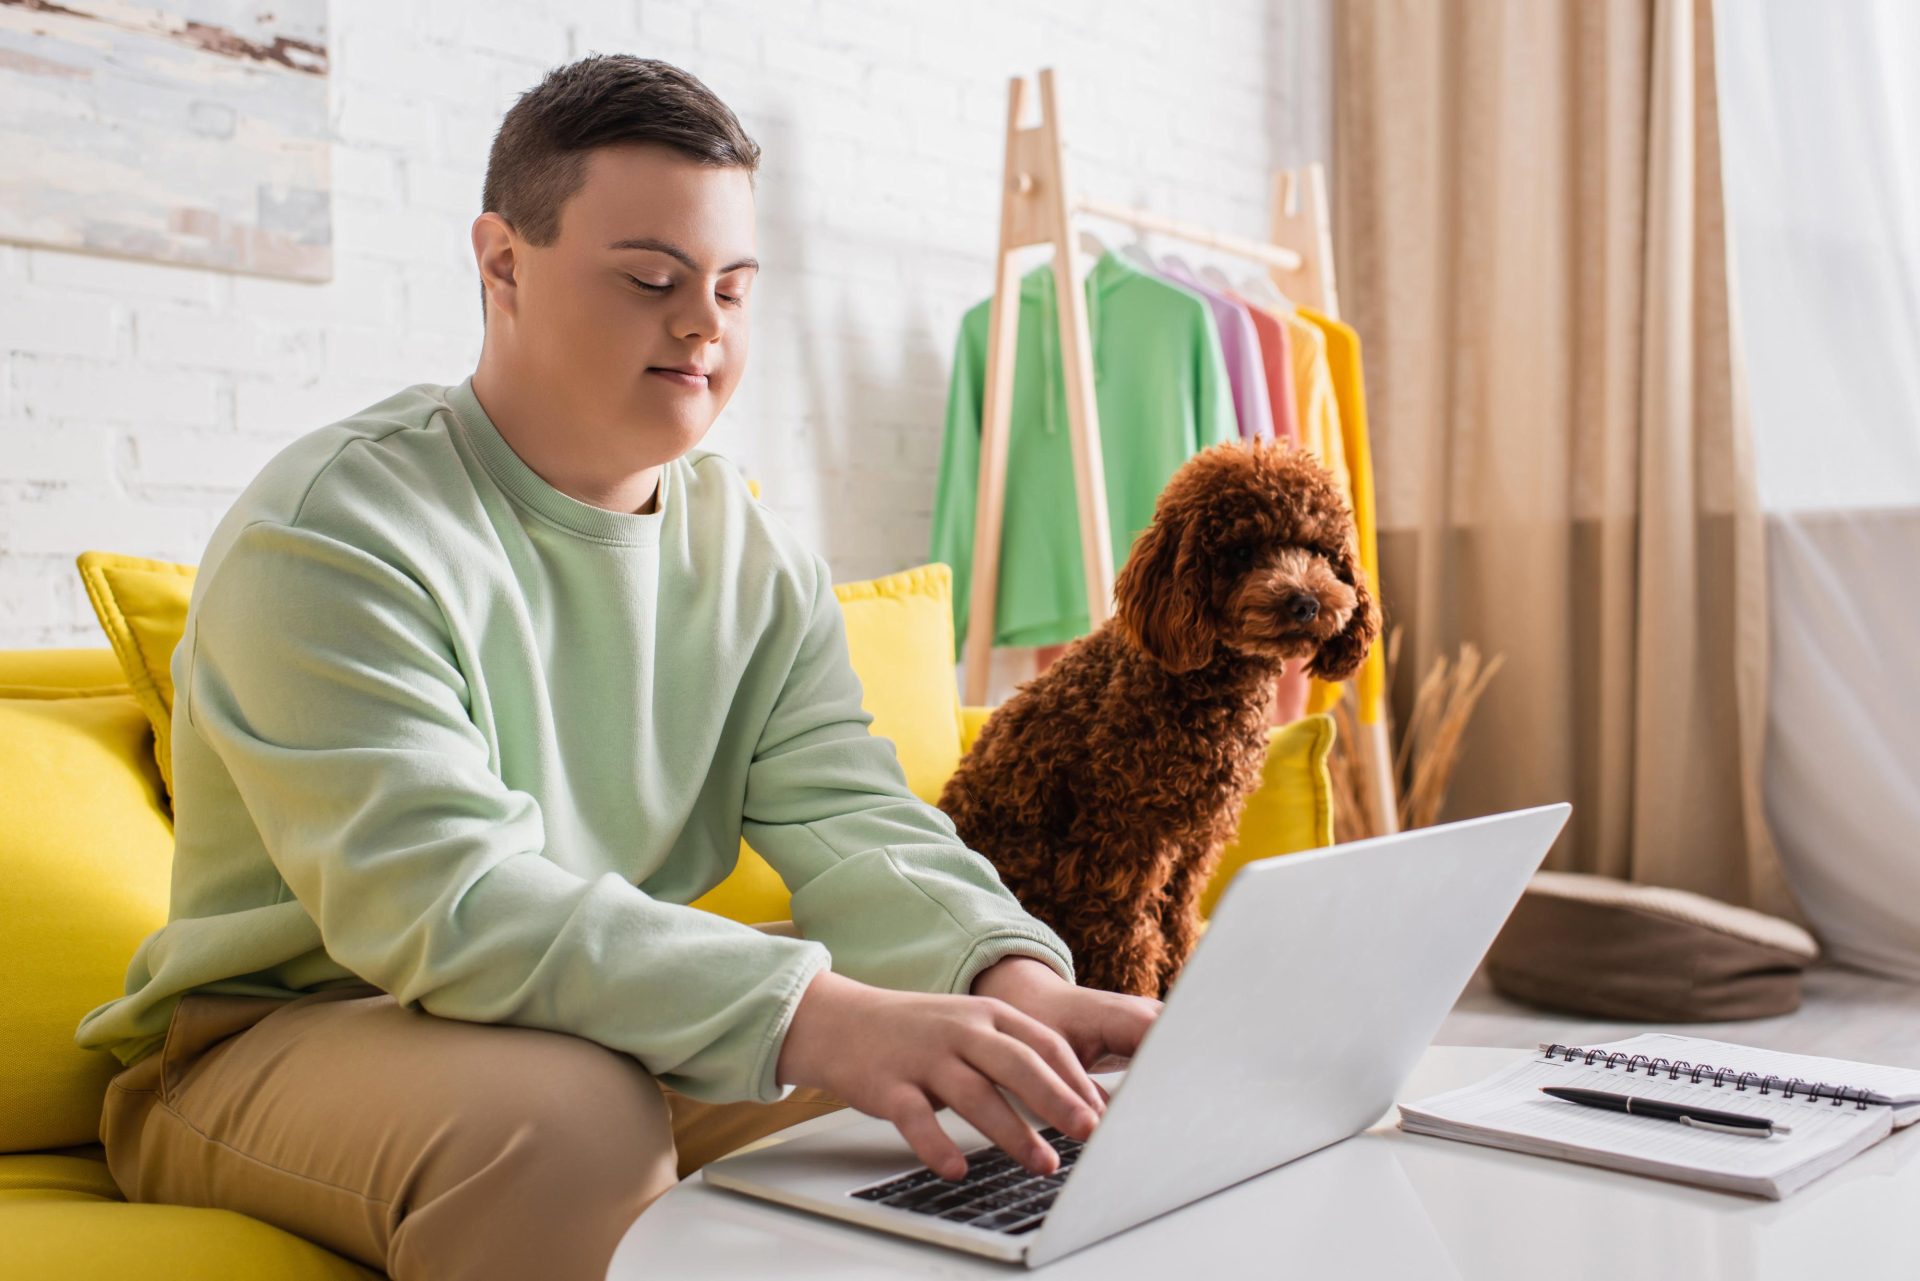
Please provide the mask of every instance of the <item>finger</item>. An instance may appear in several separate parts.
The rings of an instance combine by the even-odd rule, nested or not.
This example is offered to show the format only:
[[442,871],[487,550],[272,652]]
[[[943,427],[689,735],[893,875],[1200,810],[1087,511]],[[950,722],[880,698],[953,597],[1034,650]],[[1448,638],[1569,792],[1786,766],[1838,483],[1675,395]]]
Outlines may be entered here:
[[[1104,1107],[1094,1083],[1072,1048],[1056,1030],[1009,1004],[1003,1011],[996,1011],[996,1026],[1019,1038],[1020,1042],[1032,1049],[1049,1069],[1053,1081],[1063,1082],[1079,1095],[1078,1103],[1091,1110],[1096,1120]],[[1019,1090],[1021,1095],[1033,1109],[1067,1132],[1080,1133],[1038,1105],[1027,1090]],[[1051,1090],[1052,1081],[1043,1080],[1039,1084]]]
[[902,1104],[890,1118],[921,1161],[944,1178],[955,1182],[965,1177],[968,1165],[962,1152],[936,1120],[933,1108],[925,1097]]
[[1011,1157],[1034,1174],[1052,1174],[1058,1167],[1058,1154],[1009,1104],[989,1077],[957,1061],[951,1068],[953,1075],[942,1081],[941,1094],[952,1108]]
[[[996,1083],[1005,1086],[1022,1099],[1033,1112],[1063,1132],[1085,1140],[1099,1120],[1098,1105],[1081,1097],[1062,1080],[1059,1071],[1016,1031],[1003,1031],[996,1029],[964,1041],[961,1047],[962,1057]],[[1038,1022],[1033,1024],[1042,1034],[1052,1035]],[[1066,1057],[1079,1067],[1070,1052]]]

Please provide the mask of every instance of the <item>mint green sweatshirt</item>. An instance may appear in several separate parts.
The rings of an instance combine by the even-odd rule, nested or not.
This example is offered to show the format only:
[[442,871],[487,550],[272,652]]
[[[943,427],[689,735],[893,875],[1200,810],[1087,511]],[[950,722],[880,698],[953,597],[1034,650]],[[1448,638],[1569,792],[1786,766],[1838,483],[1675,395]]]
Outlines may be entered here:
[[[567,1031],[631,1055],[667,1086],[702,1101],[777,1101],[776,1058],[806,985],[823,968],[884,988],[966,994],[978,972],[1009,954],[1035,957],[1074,978],[1065,942],[1024,909],[942,813],[910,792],[891,741],[872,735],[826,563],[760,502],[725,456],[697,447],[663,467],[656,511],[625,514],[581,502],[550,486],[515,453],[483,412],[468,381],[418,385],[292,442],[266,465],[216,527],[193,586],[185,633],[172,658],[175,849],[169,922],[138,946],[122,996],[86,1014],[75,1040],[131,1064],[161,1046],[176,1000],[189,990],[284,997],[364,980],[435,1016]],[[777,936],[688,905],[731,873],[742,833],[790,886],[797,938]]]

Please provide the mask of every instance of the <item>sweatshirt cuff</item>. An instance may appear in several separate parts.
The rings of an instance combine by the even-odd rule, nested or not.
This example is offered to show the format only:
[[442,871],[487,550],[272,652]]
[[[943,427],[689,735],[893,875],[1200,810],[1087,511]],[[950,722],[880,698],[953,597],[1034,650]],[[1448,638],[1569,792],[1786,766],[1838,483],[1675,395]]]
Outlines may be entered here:
[[759,1061],[753,1072],[753,1099],[762,1103],[778,1102],[787,1098],[798,1086],[797,1082],[782,1086],[776,1080],[779,1055],[800,1003],[810,983],[820,972],[831,968],[831,954],[824,944],[814,941],[810,943],[808,960],[796,971],[795,980],[784,996],[775,1020],[769,1027]]
[[979,974],[992,965],[1009,956],[1027,956],[1048,963],[1068,984],[1076,983],[1071,956],[1058,941],[1036,932],[1009,929],[987,935],[978,940],[962,962],[949,992],[956,994],[968,994],[972,984]]

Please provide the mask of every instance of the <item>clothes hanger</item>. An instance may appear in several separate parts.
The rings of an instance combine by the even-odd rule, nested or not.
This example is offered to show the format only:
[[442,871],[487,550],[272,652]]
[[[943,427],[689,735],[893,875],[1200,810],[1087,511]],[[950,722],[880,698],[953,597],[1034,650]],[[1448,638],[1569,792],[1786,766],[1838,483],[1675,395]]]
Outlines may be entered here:
[[1144,270],[1157,275],[1164,274],[1161,269],[1144,247],[1144,239],[1137,239],[1122,246],[1118,251],[1121,256]]
[[1096,235],[1084,228],[1079,231],[1078,246],[1084,256],[1083,268],[1078,274],[1078,283],[1083,284],[1101,258],[1105,257],[1110,251]]
[[1289,312],[1294,311],[1295,305],[1266,274],[1251,274],[1243,283],[1237,285],[1215,264],[1207,263],[1195,271],[1179,254],[1168,254],[1162,260],[1168,268],[1185,273],[1224,291]]
[[1195,275],[1193,269],[1186,261],[1183,256],[1175,253],[1169,253],[1162,256],[1162,263],[1168,270],[1184,274],[1190,277]]
[[1202,266],[1197,274],[1199,279],[1224,291],[1231,293],[1240,292],[1221,269],[1211,262]]
[[1296,306],[1267,274],[1255,274],[1247,277],[1237,288],[1237,292],[1250,300],[1266,304],[1290,313]]

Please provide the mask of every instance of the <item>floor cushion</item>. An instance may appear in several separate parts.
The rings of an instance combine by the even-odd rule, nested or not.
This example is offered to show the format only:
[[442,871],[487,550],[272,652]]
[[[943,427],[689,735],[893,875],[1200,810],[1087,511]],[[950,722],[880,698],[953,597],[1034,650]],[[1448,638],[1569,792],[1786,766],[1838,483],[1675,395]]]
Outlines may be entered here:
[[1791,1012],[1801,1003],[1803,969],[1819,954],[1813,937],[1794,923],[1681,889],[1636,884],[1591,874],[1543,871],[1536,873],[1486,957],[1487,974],[1493,988],[1511,998],[1541,1008],[1599,1018],[1650,1022],[1715,1022],[1774,1016]]

